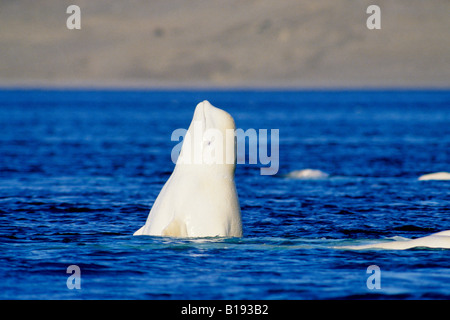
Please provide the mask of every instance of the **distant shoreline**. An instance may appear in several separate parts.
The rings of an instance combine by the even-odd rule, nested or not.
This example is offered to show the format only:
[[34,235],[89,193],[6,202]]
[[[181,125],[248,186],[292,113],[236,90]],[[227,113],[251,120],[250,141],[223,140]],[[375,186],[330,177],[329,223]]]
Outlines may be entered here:
[[380,29],[370,29],[367,25],[368,17],[367,10],[373,1],[321,0],[310,2],[286,0],[232,1],[150,1],[138,0],[127,2],[115,0],[77,1],[81,11],[81,29],[73,30],[66,26],[68,1],[5,1],[0,3],[0,88],[176,89],[279,89],[378,89],[450,89],[450,45],[449,39],[450,21],[448,15],[450,4],[449,0],[412,0],[380,1],[381,18]]
[[222,85],[197,82],[189,83],[183,82],[135,81],[131,80],[119,81],[83,81],[79,80],[75,81],[16,81],[6,82],[0,81],[0,90],[17,89],[53,89],[82,90],[86,89],[103,90],[220,90],[284,90],[288,91],[295,90],[395,90],[450,90],[450,84],[434,83],[436,84],[409,84],[399,85],[348,83],[335,84],[327,83],[300,83],[296,84],[278,83],[260,83],[251,82],[247,83],[225,84]]

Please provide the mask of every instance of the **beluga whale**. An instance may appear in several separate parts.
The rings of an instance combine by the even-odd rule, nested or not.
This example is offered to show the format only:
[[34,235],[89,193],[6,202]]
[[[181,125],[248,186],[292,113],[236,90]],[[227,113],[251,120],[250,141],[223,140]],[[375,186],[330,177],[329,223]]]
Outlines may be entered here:
[[196,106],[192,120],[183,140],[180,153],[173,171],[154,202],[144,226],[137,230],[133,235],[144,235],[178,237],[242,237],[241,211],[234,178],[236,165],[236,155],[235,122],[231,115],[224,110],[214,107],[207,101],[203,101]]
[[419,177],[418,180],[422,181],[431,180],[450,180],[450,172],[437,172],[435,173],[425,174]]
[[301,179],[308,180],[321,179],[325,179],[329,177],[329,174],[326,173],[320,170],[314,169],[304,169],[300,170],[295,170],[290,172],[284,177],[288,178]]
[[441,231],[427,236],[414,239],[410,240],[401,240],[378,243],[370,244],[366,245],[348,246],[337,247],[337,248],[355,250],[377,249],[394,250],[403,250],[422,247],[423,248],[446,249],[450,249],[450,229],[445,231]]

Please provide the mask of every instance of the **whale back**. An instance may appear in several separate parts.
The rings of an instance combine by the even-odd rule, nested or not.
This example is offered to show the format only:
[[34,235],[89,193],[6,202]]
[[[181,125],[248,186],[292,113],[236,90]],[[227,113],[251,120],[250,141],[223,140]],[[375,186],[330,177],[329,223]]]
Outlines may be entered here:
[[418,180],[422,181],[431,180],[450,180],[450,173],[448,172],[435,172],[437,173],[432,173],[423,175],[418,178]]
[[346,246],[340,248],[353,250],[376,249],[403,250],[420,247],[431,248],[450,249],[450,230],[446,230],[423,237],[415,239],[410,240],[406,240],[392,241],[372,244],[355,246]]

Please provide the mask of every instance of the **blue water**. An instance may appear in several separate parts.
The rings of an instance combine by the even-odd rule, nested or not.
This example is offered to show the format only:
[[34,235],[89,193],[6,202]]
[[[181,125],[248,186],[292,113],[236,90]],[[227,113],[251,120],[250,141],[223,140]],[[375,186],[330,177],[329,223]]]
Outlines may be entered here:
[[[450,91],[126,91],[2,90],[0,98],[0,299],[373,299],[450,299],[450,250],[418,248],[404,251],[367,250],[358,252],[333,248],[342,245],[386,241],[395,237],[415,238],[450,228],[450,181],[416,181],[421,174],[450,170]],[[239,164],[236,170],[236,181],[242,212],[244,238],[175,239],[132,235],[145,221],[152,204],[174,167],[169,155],[176,142],[170,140],[172,130],[189,126],[195,105],[205,99],[228,111],[234,118],[238,129],[280,129],[280,169],[276,176],[259,175],[261,164]],[[307,168],[318,169],[331,175],[327,180],[299,180],[282,177],[288,172]],[[67,289],[68,265],[78,265],[81,271],[81,289]],[[381,289],[369,289],[366,284],[369,265],[379,265]]]

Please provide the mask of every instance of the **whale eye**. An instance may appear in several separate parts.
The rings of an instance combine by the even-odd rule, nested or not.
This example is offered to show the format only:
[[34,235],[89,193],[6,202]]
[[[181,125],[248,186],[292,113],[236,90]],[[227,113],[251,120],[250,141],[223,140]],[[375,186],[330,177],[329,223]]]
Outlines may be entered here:
[[211,140],[208,141],[207,144],[209,146],[214,142],[215,138],[216,137],[212,137]]

